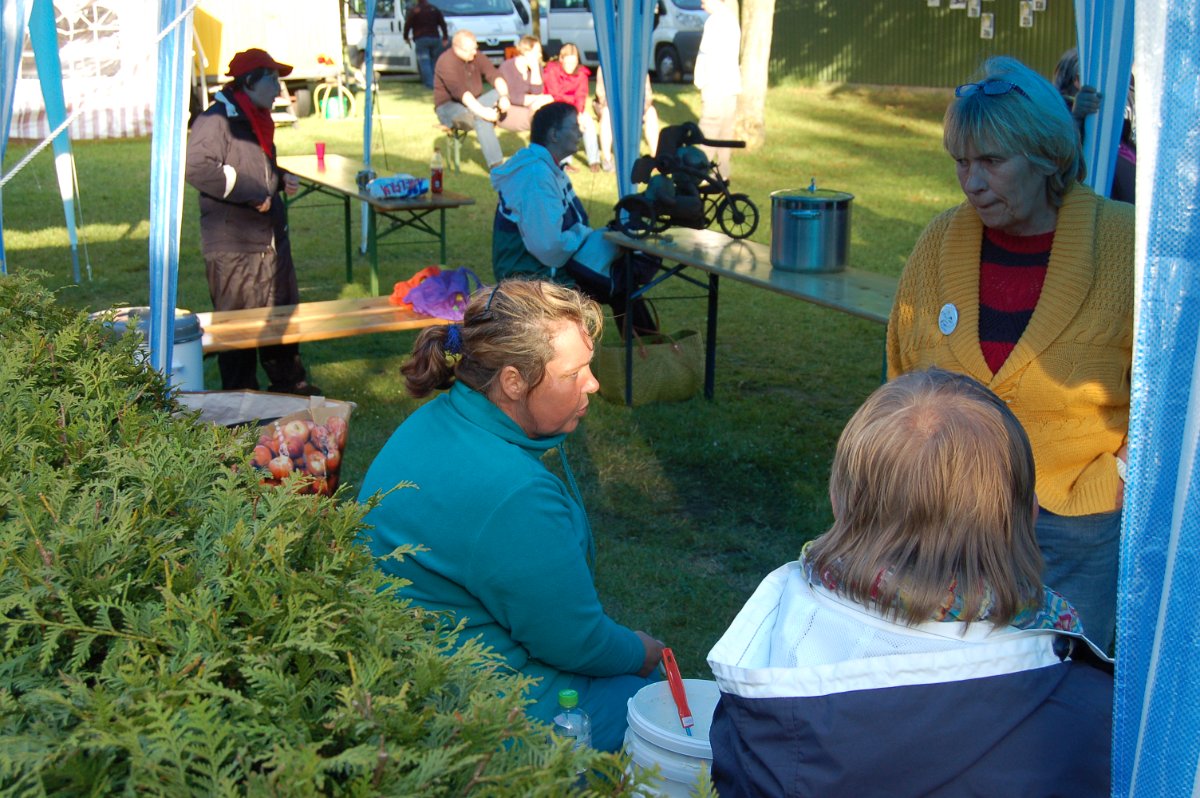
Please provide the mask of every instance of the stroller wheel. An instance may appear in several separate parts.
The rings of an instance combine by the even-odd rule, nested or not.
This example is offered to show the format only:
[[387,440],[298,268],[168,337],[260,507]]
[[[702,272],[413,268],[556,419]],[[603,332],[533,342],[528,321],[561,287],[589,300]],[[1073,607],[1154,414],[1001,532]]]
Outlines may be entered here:
[[717,210],[717,219],[722,230],[728,235],[736,239],[743,239],[752,235],[757,228],[759,220],[759,214],[757,208],[747,195],[739,193],[731,195],[721,202]]
[[655,231],[656,222],[653,205],[640,195],[630,195],[621,199],[615,206],[617,219],[620,230],[630,237],[640,239],[646,237]]

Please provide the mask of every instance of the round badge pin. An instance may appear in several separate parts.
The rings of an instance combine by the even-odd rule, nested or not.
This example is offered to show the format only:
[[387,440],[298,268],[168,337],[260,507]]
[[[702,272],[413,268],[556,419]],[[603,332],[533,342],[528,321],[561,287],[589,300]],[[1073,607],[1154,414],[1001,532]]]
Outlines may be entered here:
[[941,332],[945,335],[949,335],[956,329],[958,321],[958,312],[956,306],[951,303],[947,303],[940,310],[938,321],[938,325]]

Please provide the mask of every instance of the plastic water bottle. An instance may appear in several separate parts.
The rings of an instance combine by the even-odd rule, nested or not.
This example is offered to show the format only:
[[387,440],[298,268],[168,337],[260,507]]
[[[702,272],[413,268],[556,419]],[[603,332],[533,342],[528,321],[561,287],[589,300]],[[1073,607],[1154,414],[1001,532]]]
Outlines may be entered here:
[[440,194],[443,190],[443,161],[440,149],[435,147],[430,166],[431,171],[430,186],[431,193]]
[[572,689],[559,690],[558,696],[559,712],[553,719],[554,731],[559,737],[575,739],[573,748],[577,750],[591,746],[591,721],[587,713],[578,706],[579,697],[577,691]]

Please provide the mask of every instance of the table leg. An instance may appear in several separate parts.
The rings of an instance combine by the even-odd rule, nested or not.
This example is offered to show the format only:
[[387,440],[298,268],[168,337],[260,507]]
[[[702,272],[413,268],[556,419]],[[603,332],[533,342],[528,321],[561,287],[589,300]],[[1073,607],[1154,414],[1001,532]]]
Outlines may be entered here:
[[440,263],[443,267],[447,265],[446,252],[446,236],[445,213],[445,208],[439,209],[440,225]]
[[344,207],[344,239],[346,270],[346,282],[349,283],[353,281],[352,265],[352,244],[351,221],[351,212],[350,197],[347,195],[343,197]]
[[367,245],[369,256],[370,278],[370,288],[372,296],[378,296],[380,292],[379,285],[378,262],[377,229],[377,216],[373,206],[369,208],[368,221]]
[[634,345],[632,324],[632,297],[634,289],[634,273],[631,250],[623,249],[625,280],[625,296],[631,298],[627,303],[623,321],[623,328],[622,332],[625,348],[625,397],[626,405],[631,407],[633,403],[633,355]]
[[714,394],[715,372],[715,348],[717,333],[717,318],[719,279],[718,275],[710,273],[709,280],[707,329],[704,392],[706,398],[711,400]]

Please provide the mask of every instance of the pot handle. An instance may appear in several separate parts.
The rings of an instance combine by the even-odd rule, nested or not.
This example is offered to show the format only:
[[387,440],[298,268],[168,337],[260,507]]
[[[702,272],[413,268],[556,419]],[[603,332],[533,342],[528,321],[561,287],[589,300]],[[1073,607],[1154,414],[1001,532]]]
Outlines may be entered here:
[[788,212],[792,218],[801,219],[817,219],[820,215],[820,211],[810,210],[792,210]]

